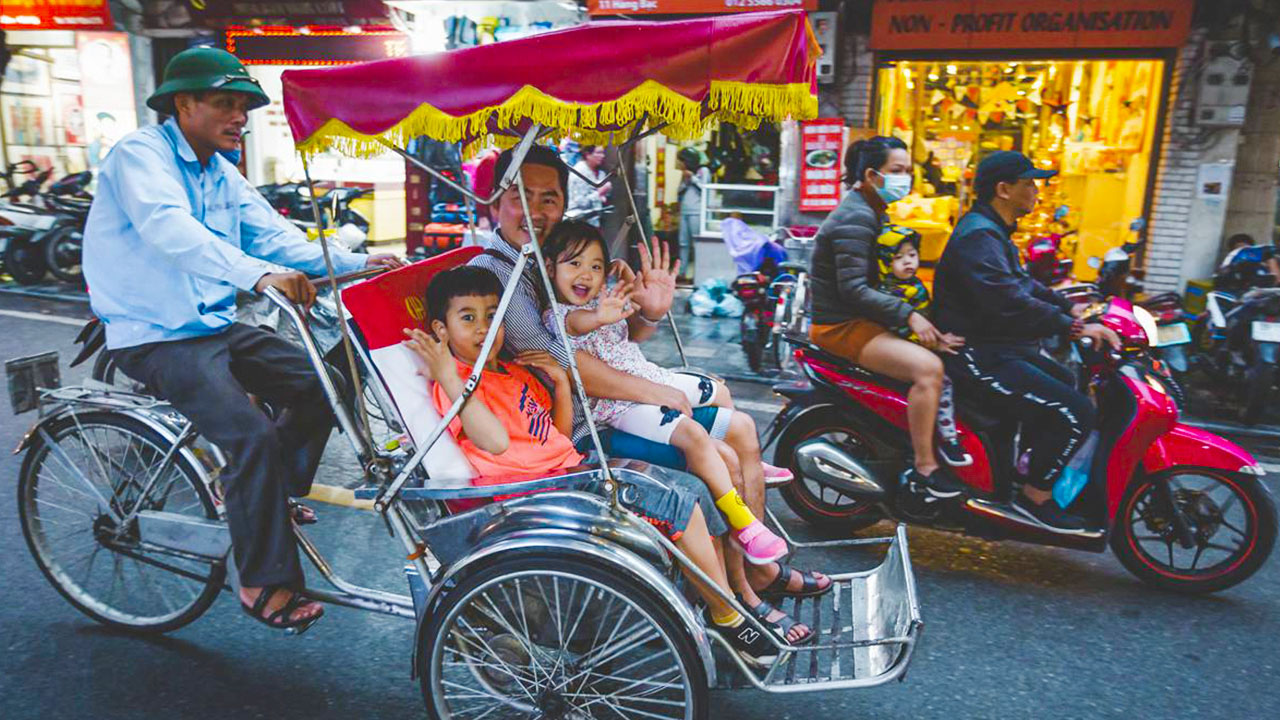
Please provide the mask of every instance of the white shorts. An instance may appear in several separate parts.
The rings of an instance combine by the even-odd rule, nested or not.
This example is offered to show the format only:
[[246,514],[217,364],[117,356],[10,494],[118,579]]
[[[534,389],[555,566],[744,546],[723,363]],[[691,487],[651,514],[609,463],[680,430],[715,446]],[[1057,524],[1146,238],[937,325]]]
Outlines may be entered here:
[[[683,415],[677,410],[649,404],[634,404],[613,420],[611,426],[617,429],[660,444],[670,444],[670,438]],[[669,384],[684,393],[693,408],[709,407],[714,401],[717,385],[705,376],[677,372]],[[708,433],[713,438],[723,440],[728,431],[733,410],[728,408],[716,408]]]

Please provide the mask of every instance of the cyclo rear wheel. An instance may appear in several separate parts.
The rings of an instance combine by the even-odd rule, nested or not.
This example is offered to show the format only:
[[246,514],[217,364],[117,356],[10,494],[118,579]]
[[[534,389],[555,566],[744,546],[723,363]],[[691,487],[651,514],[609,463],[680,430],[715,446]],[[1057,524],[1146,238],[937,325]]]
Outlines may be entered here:
[[76,472],[84,474],[121,518],[138,506],[212,520],[218,518],[214,503],[192,464],[179,452],[145,497],[139,497],[150,475],[156,470],[171,445],[160,434],[135,418],[108,411],[93,411],[58,419],[44,427],[62,452],[37,438],[25,456],[18,486],[18,508],[24,536],[38,567],[60,594],[78,610],[102,624],[148,633],[164,633],[187,625],[206,611],[224,585],[225,567],[220,563],[201,561],[142,544],[134,523],[121,529]]
[[625,575],[564,552],[513,557],[493,562],[463,579],[433,608],[418,649],[421,691],[431,718],[512,717],[593,717],[706,719],[708,709],[706,674],[696,646],[673,610],[648,589]]

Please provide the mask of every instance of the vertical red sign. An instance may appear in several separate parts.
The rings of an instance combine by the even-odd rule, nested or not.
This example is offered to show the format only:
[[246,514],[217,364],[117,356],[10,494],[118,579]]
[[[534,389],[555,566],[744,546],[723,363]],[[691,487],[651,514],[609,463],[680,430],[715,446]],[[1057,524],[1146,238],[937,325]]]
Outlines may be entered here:
[[844,127],[843,120],[838,118],[827,118],[801,122],[800,210],[806,212],[825,212],[834,209],[840,202]]

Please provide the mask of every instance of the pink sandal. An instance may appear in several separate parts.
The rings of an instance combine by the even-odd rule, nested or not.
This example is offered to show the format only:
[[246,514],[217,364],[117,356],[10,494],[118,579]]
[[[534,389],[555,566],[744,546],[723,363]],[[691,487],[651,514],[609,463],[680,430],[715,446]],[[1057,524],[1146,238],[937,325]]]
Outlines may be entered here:
[[786,468],[779,467],[766,463],[762,463],[765,481],[775,484],[780,484],[794,480],[794,475],[792,471]]
[[740,530],[731,531],[731,535],[735,541],[741,548],[746,559],[751,563],[757,565],[769,564],[787,555],[788,551],[786,543],[779,536],[770,531],[762,522],[758,520]]

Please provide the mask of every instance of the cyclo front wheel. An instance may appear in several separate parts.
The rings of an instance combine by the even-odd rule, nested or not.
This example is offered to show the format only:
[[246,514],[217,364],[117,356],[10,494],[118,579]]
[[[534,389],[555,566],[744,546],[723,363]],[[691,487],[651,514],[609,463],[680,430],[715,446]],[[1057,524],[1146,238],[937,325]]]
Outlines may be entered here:
[[[134,522],[121,527],[112,516],[124,518],[137,507],[216,520],[217,510],[196,469],[178,452],[142,498],[142,491],[172,445],[146,424],[128,416],[107,411],[91,411],[62,417],[44,427],[56,446],[37,437],[24,458],[18,486],[18,510],[25,540],[40,570],[61,595],[77,609],[102,624],[148,633],[168,632],[192,622],[208,609],[224,585],[225,567],[219,562],[204,561],[143,543]],[[99,497],[111,505],[112,513],[105,509]]]
[[695,644],[673,610],[650,590],[626,576],[567,553],[522,555],[496,561],[465,577],[433,609],[418,649],[421,691],[431,718],[586,717],[705,719],[708,712],[706,673]]

